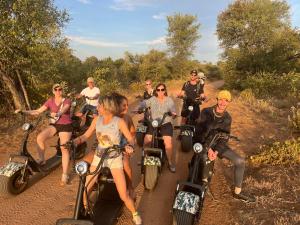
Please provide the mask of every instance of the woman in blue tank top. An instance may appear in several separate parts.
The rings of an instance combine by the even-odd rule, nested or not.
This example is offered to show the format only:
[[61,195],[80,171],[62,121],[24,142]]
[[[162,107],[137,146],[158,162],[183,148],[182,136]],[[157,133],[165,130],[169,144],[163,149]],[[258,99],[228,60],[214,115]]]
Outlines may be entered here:
[[[96,129],[96,134],[98,141],[98,145],[94,155],[93,160],[90,167],[91,172],[95,171],[97,166],[100,161],[100,157],[104,149],[111,146],[115,145],[119,145],[121,140],[121,136],[124,135],[128,143],[125,147],[125,149],[128,154],[132,154],[133,152],[134,139],[129,130],[125,122],[122,118],[115,116],[118,112],[118,107],[113,96],[104,96],[100,101],[98,107],[99,116],[94,119],[90,127],[83,135],[79,137],[74,140],[77,145],[83,142],[88,140],[88,138],[92,136],[93,133]],[[131,212],[133,216],[133,222],[138,225],[142,223],[141,217],[137,212],[133,200],[130,196],[127,191],[126,182],[125,176],[123,168],[123,162],[122,155],[118,156],[118,157],[110,159],[106,159],[103,166],[110,168],[112,175],[120,197],[124,202],[126,206]],[[96,176],[91,182],[92,176],[87,176],[86,180],[86,184],[89,184],[87,188],[88,195],[97,179]],[[87,201],[87,196],[84,196],[84,205]]]

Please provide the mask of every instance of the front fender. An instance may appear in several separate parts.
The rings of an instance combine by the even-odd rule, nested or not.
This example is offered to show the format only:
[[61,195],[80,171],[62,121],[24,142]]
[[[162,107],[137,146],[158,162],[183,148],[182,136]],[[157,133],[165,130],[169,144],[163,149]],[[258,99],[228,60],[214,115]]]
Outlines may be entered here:
[[145,166],[148,165],[155,166],[159,166],[159,167],[161,166],[161,162],[159,157],[151,156],[145,156],[144,160],[144,164]]
[[5,176],[10,177],[17,171],[23,168],[24,168],[25,165],[23,163],[15,162],[9,162],[9,163],[1,167],[0,168],[0,175],[4,175]]
[[199,208],[200,198],[199,196],[189,192],[181,191],[177,194],[173,207],[173,209],[176,209],[188,212],[188,213],[195,214],[198,212]]

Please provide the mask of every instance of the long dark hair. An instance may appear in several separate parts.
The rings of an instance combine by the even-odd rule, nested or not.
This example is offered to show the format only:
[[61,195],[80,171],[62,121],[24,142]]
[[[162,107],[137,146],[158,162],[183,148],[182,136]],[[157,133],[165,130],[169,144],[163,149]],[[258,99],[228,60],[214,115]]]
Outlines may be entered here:
[[154,94],[157,98],[157,95],[158,97],[156,89],[160,86],[163,86],[165,90],[165,91],[164,95],[167,96],[168,96],[167,91],[166,85],[164,83],[160,83],[156,85]]
[[126,96],[119,94],[121,93],[114,92],[110,94],[112,95],[111,96],[115,99],[115,101],[118,107],[118,114],[122,113],[121,112],[121,108],[120,110],[121,107],[120,107],[123,101],[126,100],[128,103],[128,100]]

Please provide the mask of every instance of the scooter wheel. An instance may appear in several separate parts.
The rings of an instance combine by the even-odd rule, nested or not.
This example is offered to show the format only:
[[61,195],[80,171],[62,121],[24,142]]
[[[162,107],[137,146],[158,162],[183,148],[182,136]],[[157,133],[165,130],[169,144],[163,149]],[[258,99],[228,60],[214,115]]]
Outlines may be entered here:
[[28,185],[29,175],[27,171],[25,171],[24,180],[24,182],[21,181],[22,175],[21,170],[17,170],[11,177],[3,176],[5,175],[0,175],[0,194],[4,196],[7,196],[16,195],[24,191]]
[[192,214],[182,210],[174,209],[173,214],[173,221],[172,225],[192,225],[196,224],[196,216]]
[[192,150],[193,146],[192,137],[190,136],[181,136],[181,148],[183,152],[188,152]]
[[136,132],[136,140],[139,147],[142,147],[144,142],[144,138],[145,134],[141,132]]
[[158,166],[152,165],[146,165],[145,167],[144,184],[146,189],[150,190],[154,189],[155,186],[157,182],[158,176],[159,171]]

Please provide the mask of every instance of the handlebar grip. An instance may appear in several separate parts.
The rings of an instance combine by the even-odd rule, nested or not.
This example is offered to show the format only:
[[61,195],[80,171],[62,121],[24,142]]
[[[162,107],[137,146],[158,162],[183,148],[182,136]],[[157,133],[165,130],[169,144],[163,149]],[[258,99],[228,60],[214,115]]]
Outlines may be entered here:
[[174,126],[174,129],[180,129],[182,127],[180,126]]

